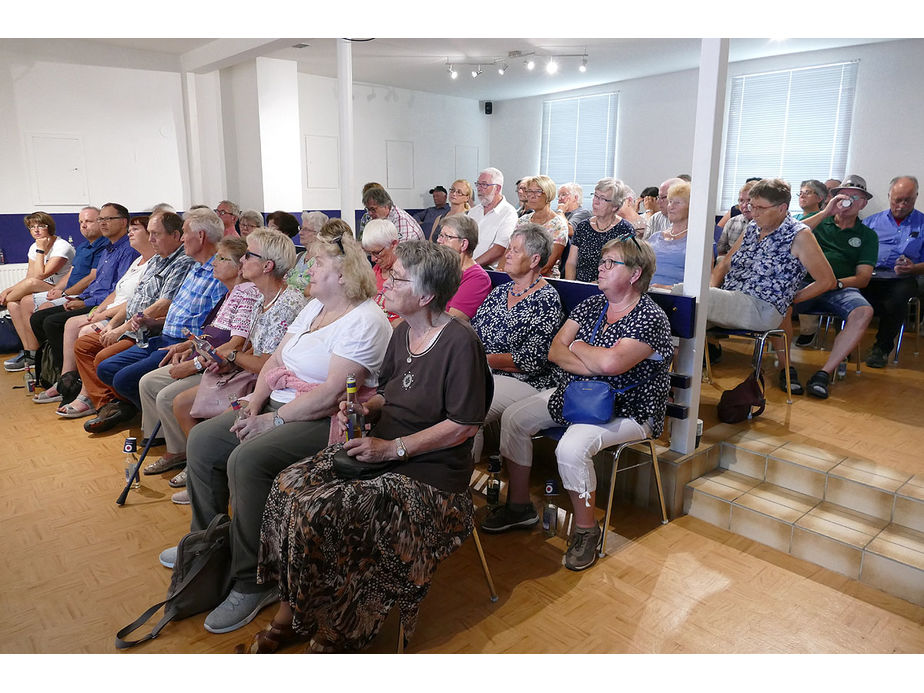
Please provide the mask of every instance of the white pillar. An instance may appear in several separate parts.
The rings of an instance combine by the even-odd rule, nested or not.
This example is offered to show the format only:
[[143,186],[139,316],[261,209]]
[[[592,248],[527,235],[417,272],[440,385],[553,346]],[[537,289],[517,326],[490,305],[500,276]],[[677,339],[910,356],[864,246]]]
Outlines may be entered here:
[[677,403],[688,406],[690,416],[685,420],[673,420],[671,431],[671,450],[686,454],[693,451],[701,388],[701,376],[705,347],[706,302],[712,265],[715,220],[713,210],[718,184],[724,116],[729,39],[702,39],[691,173],[693,182],[690,207],[688,239],[684,273],[684,292],[697,298],[695,339],[682,339],[679,350],[674,360],[674,368],[677,372],[691,375],[691,388],[675,390]]
[[352,61],[351,43],[344,39],[336,39],[337,43],[338,105],[340,176],[340,202],[341,218],[353,228],[355,224],[355,200],[358,193],[354,186],[353,92]]
[[296,211],[302,209],[302,183],[300,145],[299,99],[297,63],[291,60],[283,60],[258,57],[256,61],[256,82],[259,119],[259,155],[261,160],[263,209],[267,211],[277,210]]

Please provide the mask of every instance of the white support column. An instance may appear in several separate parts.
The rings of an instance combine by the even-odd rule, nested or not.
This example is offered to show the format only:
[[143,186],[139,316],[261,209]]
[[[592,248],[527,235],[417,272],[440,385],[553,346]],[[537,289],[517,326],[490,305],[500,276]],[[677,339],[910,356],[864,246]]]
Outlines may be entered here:
[[671,449],[684,454],[694,451],[696,425],[701,389],[701,376],[705,347],[706,302],[712,265],[714,234],[714,205],[718,182],[724,116],[729,39],[703,39],[701,45],[693,155],[691,173],[693,182],[690,207],[688,239],[684,275],[684,293],[697,297],[695,339],[681,341],[679,350],[675,357],[675,371],[693,376],[690,389],[676,389],[677,402],[690,408],[687,420],[673,420],[671,431]]
[[283,60],[258,57],[255,62],[256,70],[256,100],[259,116],[259,153],[262,178],[262,190],[263,210],[270,211],[278,209],[296,211],[302,209],[302,201],[298,81],[297,62],[290,60]]
[[227,188],[222,111],[222,98],[218,72],[203,73],[183,72],[184,100],[188,166],[189,174],[185,200],[170,201],[183,210],[194,204],[214,204],[227,195]]
[[[352,47],[350,42],[344,39],[336,39],[337,43],[338,104],[340,175],[340,202],[341,218],[349,224],[351,228],[355,226],[355,202],[357,191],[354,187],[353,89],[352,62]],[[359,233],[356,228],[353,233]]]

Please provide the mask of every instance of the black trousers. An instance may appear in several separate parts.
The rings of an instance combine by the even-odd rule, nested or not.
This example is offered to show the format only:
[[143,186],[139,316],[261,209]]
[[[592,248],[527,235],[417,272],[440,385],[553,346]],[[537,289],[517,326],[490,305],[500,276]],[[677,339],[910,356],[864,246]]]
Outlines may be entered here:
[[914,277],[885,278],[873,277],[867,287],[861,289],[862,295],[870,302],[879,321],[879,325],[875,340],[876,344],[887,354],[891,352],[900,329],[907,317],[908,310],[907,305],[909,299],[917,295],[917,283]]
[[66,310],[62,305],[35,311],[30,318],[30,324],[37,339],[44,348],[50,348],[55,365],[60,369],[63,363],[63,339],[64,327],[67,320],[72,317],[89,313],[93,307],[88,307],[72,310]]

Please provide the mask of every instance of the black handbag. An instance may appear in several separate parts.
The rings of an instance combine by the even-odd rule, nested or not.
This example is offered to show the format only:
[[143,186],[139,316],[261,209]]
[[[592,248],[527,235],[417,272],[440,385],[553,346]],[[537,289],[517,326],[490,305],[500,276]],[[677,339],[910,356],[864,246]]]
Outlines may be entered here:
[[334,471],[339,478],[347,480],[365,480],[377,477],[389,471],[400,464],[402,460],[389,460],[378,462],[364,462],[348,455],[347,451],[342,446],[334,455],[332,461]]
[[[167,623],[213,609],[225,599],[231,589],[232,577],[231,573],[230,518],[223,514],[215,517],[205,530],[191,532],[181,539],[177,549],[176,561],[166,600],[152,606],[135,621],[119,631],[116,636],[115,645],[117,649],[127,649],[157,637],[161,630]],[[163,606],[164,615],[150,633],[137,640],[125,640],[125,638],[149,620]]]
[[751,372],[746,379],[731,390],[724,391],[717,406],[718,419],[724,423],[739,423],[760,415],[764,411],[766,402],[764,394],[765,388],[762,373]]
[[0,353],[16,353],[22,349],[22,343],[16,330],[12,320],[10,316],[5,316],[0,319]]

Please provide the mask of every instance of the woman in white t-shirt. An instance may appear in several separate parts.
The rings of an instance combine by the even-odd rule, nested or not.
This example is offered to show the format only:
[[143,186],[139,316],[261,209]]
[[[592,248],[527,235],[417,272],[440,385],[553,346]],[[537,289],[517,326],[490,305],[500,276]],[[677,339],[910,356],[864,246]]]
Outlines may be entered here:
[[[309,250],[315,258],[308,290],[314,299],[300,313],[260,372],[254,391],[239,414],[231,409],[192,428],[187,441],[187,485],[191,501],[193,530],[205,528],[214,517],[227,512],[230,499],[232,522],[232,589],[226,600],[205,618],[206,631],[223,633],[245,625],[265,606],[278,600],[276,585],[257,584],[256,577],[260,527],[264,506],[275,476],[286,467],[325,448],[330,438],[331,418],[344,395],[348,375],[363,385],[358,397],[374,395],[392,329],[382,309],[375,303],[376,285],[371,267],[359,243],[346,234],[331,240],[318,237]],[[176,560],[175,547],[161,553],[161,563],[170,567]]]
[[40,211],[24,216],[24,224],[35,240],[28,250],[28,266],[25,278],[0,293],[0,305],[4,305],[9,301],[18,301],[27,295],[48,290],[53,287],[55,283],[69,272],[75,252],[74,246],[55,235],[55,221],[49,214]]

